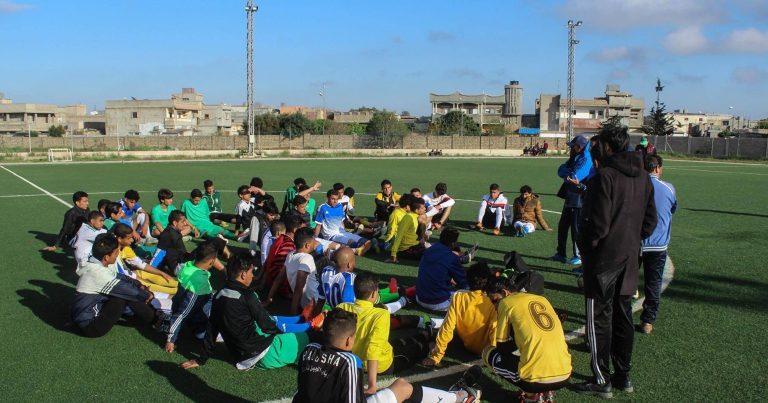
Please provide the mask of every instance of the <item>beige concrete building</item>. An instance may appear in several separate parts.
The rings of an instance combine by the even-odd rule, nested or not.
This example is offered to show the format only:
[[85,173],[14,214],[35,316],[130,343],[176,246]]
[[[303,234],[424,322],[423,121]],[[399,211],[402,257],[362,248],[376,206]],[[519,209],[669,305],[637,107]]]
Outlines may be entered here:
[[59,124],[69,131],[77,133],[83,131],[86,114],[86,106],[81,104],[60,107],[52,104],[20,103],[13,103],[11,99],[6,98],[0,93],[0,134],[12,134],[22,132],[33,131],[41,133],[47,133],[50,126]]
[[203,109],[203,95],[195,92],[194,88],[183,88],[181,93],[172,94],[169,100],[107,100],[105,110],[107,135],[118,135],[122,136],[131,135],[168,134],[179,135],[194,135],[198,129],[198,120]]
[[203,106],[198,123],[198,132],[195,134],[204,135],[238,135],[237,130],[233,130],[232,111],[232,107],[225,104],[218,104],[216,105],[203,105]]
[[700,133],[705,136],[710,135],[716,135],[722,131],[729,129],[741,128],[732,114],[705,113],[701,112],[695,113],[690,113],[685,110],[676,110],[670,113],[674,121],[675,130],[674,135],[687,135],[694,134],[695,131],[700,130]]
[[374,113],[367,111],[363,112],[357,111],[350,111],[348,112],[333,112],[331,115],[331,119],[339,123],[344,123],[353,124],[351,123],[365,124],[369,123],[372,118]]
[[[644,107],[644,102],[642,98],[633,97],[630,93],[621,91],[619,85],[607,85],[604,96],[591,99],[574,99],[574,108],[573,123],[575,132],[589,132],[599,129],[601,122],[612,116],[620,116],[622,124],[628,126],[631,131],[636,131],[643,127]],[[536,113],[539,117],[539,127],[542,132],[551,132],[562,133],[567,131],[567,99],[558,94],[541,94],[536,101]]]
[[474,121],[483,126],[505,124],[514,130],[520,127],[522,123],[522,104],[523,90],[518,81],[512,81],[504,87],[504,95],[469,95],[456,92],[446,95],[430,94],[430,100],[432,111],[432,119],[434,120],[452,111],[461,111],[472,117]]

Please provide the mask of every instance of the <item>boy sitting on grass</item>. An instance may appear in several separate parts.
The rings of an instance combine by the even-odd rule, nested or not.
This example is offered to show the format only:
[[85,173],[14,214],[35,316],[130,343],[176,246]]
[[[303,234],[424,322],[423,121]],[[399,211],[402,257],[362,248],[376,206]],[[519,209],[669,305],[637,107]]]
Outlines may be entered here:
[[138,191],[131,189],[126,191],[123,198],[118,201],[124,211],[125,217],[130,223],[131,227],[135,230],[142,239],[151,241],[149,229],[149,217],[138,202],[140,198]]
[[544,231],[552,231],[548,224],[544,218],[542,212],[541,203],[538,195],[533,193],[530,186],[525,185],[520,188],[520,196],[515,199],[513,203],[513,226],[517,237],[523,237],[535,231],[535,225],[537,221]]
[[45,247],[44,251],[54,251],[60,246],[73,246],[72,241],[82,224],[88,220],[89,204],[88,194],[83,191],[78,191],[73,194],[72,198],[74,206],[65,212],[62,226],[53,244]]
[[[171,190],[163,188],[158,191],[158,199],[159,203],[153,207],[151,211],[152,231],[152,237],[158,237],[168,225],[168,218],[171,212],[178,209],[173,204],[173,193]],[[181,232],[184,237],[194,231],[191,226],[185,226]],[[199,237],[199,234],[195,229],[194,233],[195,237]]]
[[274,281],[270,290],[267,302],[271,301],[286,277],[292,292],[290,310],[292,315],[297,314],[302,308],[308,311],[314,311],[315,302],[321,299],[320,288],[314,259],[311,254],[314,249],[314,237],[311,229],[305,227],[297,229],[294,238],[296,250],[288,254],[282,269]]
[[228,239],[236,240],[237,236],[233,233],[211,222],[207,203],[202,203],[202,192],[198,189],[193,189],[190,194],[190,198],[184,201],[181,207],[181,211],[185,213],[190,224],[194,228],[198,231],[200,236],[216,237],[220,235]]
[[276,239],[286,233],[286,227],[283,221],[273,221],[270,228],[270,232],[265,235],[262,240],[260,250],[260,261],[261,267],[263,267],[268,257],[270,250]]
[[387,222],[385,235],[379,239],[378,244],[379,250],[376,251],[384,250],[387,251],[391,250],[392,243],[397,233],[397,230],[401,221],[410,210],[410,204],[413,199],[413,195],[406,193],[399,198],[397,204],[399,205],[389,214]]
[[439,365],[445,354],[446,349],[456,333],[467,350],[480,355],[485,347],[495,345],[495,336],[497,315],[495,305],[486,294],[485,290],[491,275],[489,267],[484,263],[476,263],[467,270],[467,281],[469,285],[469,291],[457,291],[452,295],[447,313],[442,323],[433,348],[429,356],[422,361],[422,365],[427,366]]
[[72,319],[87,337],[100,337],[106,335],[120,318],[127,306],[133,311],[135,317],[144,322],[159,325],[164,317],[161,312],[156,310],[150,305],[150,301],[154,298],[153,294],[135,280],[117,272],[115,265],[119,252],[118,242],[113,233],[99,234],[94,241],[91,257],[77,268],[77,273],[80,277],[77,284],[71,311]]
[[295,234],[298,229],[302,227],[301,222],[295,216],[289,216],[282,219],[286,230],[284,234],[277,237],[271,247],[264,265],[264,272],[257,287],[260,289],[265,286],[269,288],[269,294],[266,300],[267,303],[271,302],[273,297],[277,294],[287,297],[291,297],[292,295],[287,279],[284,278],[279,284],[275,285],[276,279],[281,273],[288,255],[296,249],[294,241]]
[[87,260],[91,252],[94,240],[100,234],[108,232],[104,228],[104,220],[103,215],[97,210],[89,212],[87,222],[82,224],[77,232],[77,234],[73,240],[74,244],[74,254],[75,260],[78,265]]
[[232,259],[227,266],[228,281],[225,287],[216,293],[213,300],[208,330],[203,343],[203,351],[199,358],[190,360],[181,364],[182,368],[189,369],[205,364],[214,350],[216,338],[220,333],[228,349],[237,361],[236,368],[240,370],[248,370],[254,367],[265,369],[277,368],[297,362],[300,353],[308,343],[309,337],[307,333],[283,333],[275,321],[263,307],[257,295],[250,287],[254,274],[254,265],[251,257],[245,253]]
[[293,398],[293,402],[298,403],[310,402],[317,403],[326,403],[349,402],[360,403],[364,401],[372,403],[422,402],[467,403],[475,401],[481,396],[480,390],[474,385],[480,371],[479,367],[472,367],[448,392],[427,387],[412,385],[402,378],[397,379],[387,388],[376,390],[375,386],[364,389],[362,363],[360,357],[351,352],[356,346],[357,317],[352,313],[335,308],[328,315],[323,326],[323,344],[309,343],[302,353],[298,363],[297,391]]
[[420,259],[426,248],[425,243],[424,234],[419,223],[420,218],[425,215],[426,209],[424,200],[420,198],[415,197],[411,199],[410,209],[397,226],[397,232],[390,251],[391,257],[387,262],[398,263],[398,256],[416,260]]
[[416,287],[416,300],[418,304],[427,309],[435,311],[445,311],[450,307],[451,297],[457,289],[466,289],[468,286],[466,278],[466,272],[462,264],[461,258],[456,251],[458,247],[459,231],[452,227],[447,227],[441,232],[439,242],[435,244],[425,251],[419,264]]
[[186,216],[181,210],[174,210],[169,215],[169,224],[159,236],[157,246],[150,262],[151,266],[157,268],[170,275],[175,276],[182,263],[184,257],[187,252],[183,241],[182,230],[188,223]]
[[133,240],[131,235],[133,231],[128,225],[121,223],[117,223],[112,229],[112,233],[116,235],[120,248],[120,252],[119,257],[116,263],[119,272],[136,279],[154,293],[163,293],[171,296],[176,293],[178,284],[175,278],[164,272],[148,264],[138,257],[132,248]]
[[368,251],[371,246],[371,241],[360,236],[349,232],[344,227],[345,215],[344,208],[339,201],[339,191],[332,189],[327,191],[327,202],[320,206],[317,213],[316,220],[315,236],[344,245],[350,246],[355,249],[357,254],[362,256]]

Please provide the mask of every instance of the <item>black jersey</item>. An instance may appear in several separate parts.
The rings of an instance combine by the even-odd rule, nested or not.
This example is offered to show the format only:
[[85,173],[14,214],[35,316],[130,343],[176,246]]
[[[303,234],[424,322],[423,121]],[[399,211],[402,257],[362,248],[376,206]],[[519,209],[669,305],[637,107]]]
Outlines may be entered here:
[[365,401],[363,393],[363,376],[362,363],[359,357],[352,353],[321,345],[317,343],[309,343],[302,353],[298,363],[298,389],[293,399],[293,403],[360,403]]

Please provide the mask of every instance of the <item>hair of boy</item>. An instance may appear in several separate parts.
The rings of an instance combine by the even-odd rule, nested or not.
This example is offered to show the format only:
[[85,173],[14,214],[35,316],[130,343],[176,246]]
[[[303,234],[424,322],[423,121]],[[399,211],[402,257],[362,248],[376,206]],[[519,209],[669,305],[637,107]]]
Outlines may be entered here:
[[127,236],[129,236],[133,233],[133,229],[128,225],[123,223],[116,223],[112,228],[111,230],[114,235],[118,238],[123,238]]
[[644,165],[647,172],[652,172],[658,167],[663,167],[663,161],[662,157],[657,155],[650,154],[645,157]]
[[94,241],[91,254],[95,258],[100,261],[106,256],[107,256],[114,252],[118,247],[118,243],[117,239],[114,234],[108,233],[103,233],[96,236]]
[[381,181],[380,186],[382,188],[386,185],[392,185],[391,181],[387,179],[385,179]]
[[81,199],[85,197],[88,197],[88,194],[84,191],[77,191],[73,194],[72,198],[73,202],[77,202]]
[[438,195],[442,195],[447,193],[447,184],[442,182],[439,182],[435,187],[435,193]]
[[415,187],[411,189],[409,193],[411,194],[416,193],[416,192],[421,193],[421,190],[419,188]]
[[262,208],[263,213],[266,214],[272,214],[276,215],[279,214],[279,210],[275,202],[270,200],[269,200],[264,203],[264,204]]
[[470,267],[467,271],[467,280],[470,290],[474,291],[479,290],[484,290],[488,285],[489,280],[491,277],[491,272],[489,267],[486,262],[477,262]]
[[260,188],[262,188],[264,185],[263,181],[261,178],[257,177],[253,177],[250,182],[250,186],[254,186]]
[[456,228],[452,227],[447,227],[442,230],[439,240],[441,244],[451,247],[455,245],[458,240],[459,236],[459,232]]
[[120,214],[119,213],[122,208],[121,204],[116,202],[110,202],[105,208],[105,212],[106,216],[111,218],[112,215],[115,215]]
[[532,193],[532,188],[528,185],[524,185],[520,188],[520,192],[521,194],[526,193]]
[[409,193],[402,195],[398,202],[399,207],[404,208],[410,205],[411,202],[413,198],[413,196]]
[[98,210],[105,209],[112,201],[108,199],[100,199],[97,204],[97,208]]
[[102,217],[103,217],[100,211],[96,210],[91,210],[93,211],[90,211],[87,217],[87,218],[89,222],[97,218]]
[[340,342],[344,339],[355,334],[357,321],[356,318],[356,314],[338,308],[334,308],[326,314],[322,327],[323,340],[325,345],[332,345]]
[[199,189],[193,189],[190,194],[190,199],[201,198],[202,198],[203,195],[201,190]]
[[329,189],[326,193],[326,197],[329,198],[333,195],[337,194],[337,191],[334,189]]
[[340,190],[344,189],[344,185],[341,183],[334,183],[333,188],[334,191],[338,192]]
[[622,127],[608,126],[610,127],[605,127],[600,130],[598,135],[601,143],[608,145],[615,154],[626,150],[629,143],[628,128],[626,127]]
[[138,191],[137,191],[133,189],[128,189],[124,194],[124,199],[131,200],[138,202],[140,198]]
[[301,177],[297,177],[293,182],[294,184],[297,188],[301,185],[306,185],[306,181],[305,179]]
[[490,191],[500,190],[500,186],[496,183],[492,183],[489,188]]
[[378,279],[374,274],[363,272],[357,274],[355,278],[354,286],[354,290],[355,298],[358,299],[365,300],[369,299],[378,288]]
[[238,195],[243,195],[249,193],[249,186],[247,185],[243,185],[239,186],[237,191]]
[[419,207],[420,207],[425,205],[425,201],[423,199],[414,197],[409,205],[411,209],[412,213],[419,209]]
[[278,233],[284,233],[286,230],[286,226],[284,222],[280,221],[276,221],[271,224],[271,231],[273,236]]
[[185,213],[184,213],[180,210],[173,210],[169,215],[168,222],[172,224],[176,222],[181,221],[181,219],[186,217]]
[[212,186],[213,186],[213,181],[209,179],[205,179],[203,183],[203,187],[207,189],[208,188]]
[[248,253],[238,253],[230,259],[227,265],[227,276],[229,280],[234,281],[239,277],[241,273],[246,272],[252,268],[255,268],[253,257]]
[[300,217],[293,215],[288,215],[282,219],[285,226],[286,233],[293,233],[303,225],[303,222]]
[[295,232],[294,239],[294,243],[297,249],[303,248],[307,244],[313,242],[314,238],[314,230],[308,227],[302,227]]
[[205,242],[201,244],[193,251],[195,262],[200,262],[209,260],[215,258],[218,254],[218,250],[216,246],[212,243]]
[[158,201],[161,201],[173,198],[173,193],[170,189],[163,188],[158,191],[157,197],[158,195]]
[[355,192],[354,188],[350,187],[346,187],[344,191],[344,195],[351,198],[352,197],[355,195]]
[[302,196],[301,195],[296,195],[292,201],[292,204],[295,206],[299,206],[304,204],[308,202],[308,200]]
[[302,192],[310,188],[307,184],[300,184],[299,186],[298,184],[297,190],[298,192]]

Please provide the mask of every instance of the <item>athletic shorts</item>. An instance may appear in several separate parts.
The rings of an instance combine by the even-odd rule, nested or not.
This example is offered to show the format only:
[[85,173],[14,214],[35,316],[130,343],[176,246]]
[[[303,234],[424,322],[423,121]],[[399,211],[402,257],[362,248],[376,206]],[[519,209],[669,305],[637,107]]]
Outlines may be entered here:
[[378,391],[373,395],[366,397],[366,403],[397,403],[397,399],[393,391],[389,388],[385,388]]
[[331,237],[331,241],[354,248],[357,248],[365,244],[368,240],[358,235],[346,231],[342,231],[337,234]]
[[307,333],[282,333],[275,336],[266,354],[256,363],[256,367],[262,369],[267,369],[278,368],[296,363],[301,353],[309,342]]

